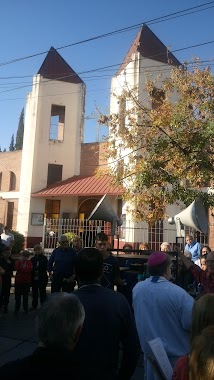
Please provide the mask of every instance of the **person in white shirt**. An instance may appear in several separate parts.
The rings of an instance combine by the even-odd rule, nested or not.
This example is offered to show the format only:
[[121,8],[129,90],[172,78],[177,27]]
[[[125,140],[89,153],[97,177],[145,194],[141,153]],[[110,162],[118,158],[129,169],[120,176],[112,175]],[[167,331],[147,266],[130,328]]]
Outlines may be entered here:
[[147,262],[147,266],[150,277],[142,281],[137,283],[133,289],[133,307],[137,330],[144,355],[145,380],[156,380],[157,378],[154,368],[150,364],[150,357],[154,358],[148,342],[156,338],[161,338],[166,352],[172,367],[173,367],[180,356],[188,355],[190,347],[189,334],[191,322],[192,308],[195,301],[185,290],[169,281],[171,277],[171,259],[169,255],[164,252],[155,252],[150,255]]
[[1,233],[1,238],[2,242],[5,246],[9,246],[11,248],[13,247],[14,241],[14,236],[10,231],[9,227],[7,226],[5,226],[2,235]]

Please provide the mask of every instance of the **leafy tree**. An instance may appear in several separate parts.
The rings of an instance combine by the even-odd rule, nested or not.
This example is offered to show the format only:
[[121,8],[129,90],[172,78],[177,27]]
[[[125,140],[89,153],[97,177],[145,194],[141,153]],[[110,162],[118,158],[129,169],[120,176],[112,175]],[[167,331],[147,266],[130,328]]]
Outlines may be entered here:
[[9,147],[9,151],[14,151],[15,150],[14,143],[14,133],[11,138],[10,146]]
[[121,96],[117,96],[118,108],[118,113],[101,116],[99,122],[108,125],[110,130],[108,141],[108,160],[113,163],[108,170],[114,179],[114,183],[124,186],[123,198],[135,206],[133,216],[135,220],[145,220],[152,223],[157,220],[166,217],[166,206],[181,201],[187,206],[198,196],[202,196],[205,206],[214,207],[214,195],[203,192],[203,187],[214,183],[214,85],[213,76],[209,68],[201,69],[199,63],[195,62],[191,70],[184,68],[173,68],[168,79],[147,80],[143,94],[136,88],[130,89],[125,85]]
[[24,244],[24,235],[23,235],[17,231],[13,231],[13,230],[11,231],[14,236],[14,244],[12,248],[12,254],[18,254],[23,250]]
[[6,148],[4,148],[3,152],[6,152]]
[[24,108],[23,108],[20,115],[19,120],[19,122],[16,137],[15,149],[18,150],[22,150],[23,144],[24,128]]
[[1,147],[0,145],[0,152],[2,152]]

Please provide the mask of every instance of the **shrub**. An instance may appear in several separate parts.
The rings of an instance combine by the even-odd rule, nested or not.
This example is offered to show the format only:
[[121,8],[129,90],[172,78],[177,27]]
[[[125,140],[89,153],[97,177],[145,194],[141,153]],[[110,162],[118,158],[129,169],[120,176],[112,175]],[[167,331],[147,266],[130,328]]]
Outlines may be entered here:
[[23,235],[20,233],[16,231],[11,231],[11,232],[14,236],[14,244],[12,248],[12,254],[18,254],[23,250],[24,242],[24,235]]
[[[64,233],[63,236],[66,236],[69,242],[69,246],[71,246],[74,238],[77,236],[75,233],[71,232],[66,232],[68,233]],[[61,246],[60,245],[59,241],[56,246],[57,247]]]

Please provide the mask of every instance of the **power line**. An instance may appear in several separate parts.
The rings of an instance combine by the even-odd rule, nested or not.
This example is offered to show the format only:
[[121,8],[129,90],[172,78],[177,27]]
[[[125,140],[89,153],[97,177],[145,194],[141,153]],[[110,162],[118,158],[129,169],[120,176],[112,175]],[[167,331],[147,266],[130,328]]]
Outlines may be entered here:
[[[126,32],[137,28],[143,24],[149,24],[166,21],[165,19],[169,17],[176,18],[174,17],[179,17],[202,11],[214,7],[212,6],[202,9],[201,8],[214,3],[214,1],[210,2],[206,3],[179,11],[175,12],[162,16],[130,26],[110,32],[83,40],[79,41],[66,45],[56,48],[55,50],[59,50],[78,45],[85,43],[91,42],[99,39],[108,37],[117,34]],[[41,52],[23,57],[16,58],[12,60],[5,62],[0,63],[0,66],[3,66],[14,63],[24,60],[39,56],[48,53],[47,49],[46,51]],[[195,10],[194,12],[186,13],[188,14],[183,14],[183,13],[187,12]]]
[[[151,65],[147,66],[142,67],[145,71],[147,69],[151,70],[152,68],[152,72],[157,71],[166,71],[171,70],[171,66],[168,66],[164,68],[162,66],[158,65]],[[107,71],[107,73],[103,75],[97,75],[85,77],[86,80],[100,78],[112,77],[112,74],[106,74],[114,70],[110,68],[108,70],[100,68],[99,71]],[[209,58],[211,59],[201,60],[198,62],[201,66],[213,66],[213,64],[214,58]],[[31,78],[35,75],[34,74],[30,74],[32,75],[20,76],[0,77],[0,80],[5,79],[12,79]],[[9,82],[7,83],[1,83],[0,86],[8,85],[23,84],[27,84],[30,82],[17,82],[13,83]],[[185,65],[193,65],[196,63],[194,62],[189,61],[185,62]],[[134,71],[134,69],[129,69],[129,73]],[[121,64],[116,64],[117,67]],[[84,75],[83,74],[82,79],[84,79]],[[156,69],[158,70],[153,70]]]
[[[54,82],[56,80],[60,80],[77,75],[80,76],[80,75],[94,72],[102,70],[111,68],[117,66],[117,67],[121,64],[112,64],[114,65],[109,65],[101,68],[97,68],[81,72],[77,74],[73,74],[59,77],[54,79]],[[173,50],[170,52],[173,53],[179,51],[185,50],[196,47],[203,46],[214,43],[214,39],[213,41],[209,41],[194,45],[193,45],[186,47]],[[0,95],[1,93],[10,92],[16,90],[17,90],[28,87],[32,85],[32,83],[29,83],[31,84],[16,87],[1,91],[0,90]],[[156,58],[164,53],[160,53],[148,57],[146,58],[143,57],[142,59],[148,59]],[[52,79],[46,79],[42,84],[44,85],[53,81]]]

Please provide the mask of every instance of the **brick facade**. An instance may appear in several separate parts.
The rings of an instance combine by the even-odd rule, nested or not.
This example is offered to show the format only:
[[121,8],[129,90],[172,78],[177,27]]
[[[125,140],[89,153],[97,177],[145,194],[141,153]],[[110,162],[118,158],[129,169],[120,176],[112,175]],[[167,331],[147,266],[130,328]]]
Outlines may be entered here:
[[2,173],[1,189],[0,189],[3,193],[9,191],[10,185],[10,171],[14,172],[16,176],[16,186],[15,191],[19,191],[20,182],[21,162],[22,152],[20,149],[19,151],[5,152],[0,152],[0,173]]
[[98,169],[106,168],[107,161],[106,156],[106,146],[107,146],[105,142],[97,142],[93,143],[85,143],[81,145],[81,156],[80,171],[80,175],[94,175]]
[[[0,223],[5,224],[7,223],[7,214],[8,202],[14,202],[14,208],[12,228],[16,230],[17,219],[18,203],[18,199],[10,198],[10,192],[13,191],[19,191],[20,184],[21,162],[22,152],[20,149],[19,151],[7,152],[0,152],[0,170],[1,178],[0,197],[2,193],[7,193],[7,196],[3,196],[3,199],[0,199]],[[15,176],[14,175],[15,181],[15,185],[14,189],[10,191],[11,178],[11,172],[13,172]]]

